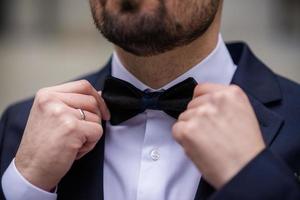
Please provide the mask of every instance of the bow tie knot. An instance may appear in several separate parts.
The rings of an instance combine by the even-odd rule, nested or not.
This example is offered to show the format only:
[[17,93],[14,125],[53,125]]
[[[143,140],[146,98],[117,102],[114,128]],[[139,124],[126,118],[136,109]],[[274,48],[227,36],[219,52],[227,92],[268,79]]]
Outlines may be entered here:
[[186,109],[187,105],[192,98],[194,88],[197,84],[193,78],[189,78],[165,91],[150,92],[146,91],[141,91],[128,82],[109,76],[105,81],[103,90],[102,95],[111,113],[111,119],[110,121],[112,125],[117,125],[133,117],[138,114],[143,112],[148,109],[153,110],[161,110],[165,112],[176,119],[182,111],[183,112]]
[[143,92],[143,95],[141,100],[142,102],[142,110],[150,109],[151,110],[161,110],[159,103],[159,100],[160,96],[164,93],[162,92]]

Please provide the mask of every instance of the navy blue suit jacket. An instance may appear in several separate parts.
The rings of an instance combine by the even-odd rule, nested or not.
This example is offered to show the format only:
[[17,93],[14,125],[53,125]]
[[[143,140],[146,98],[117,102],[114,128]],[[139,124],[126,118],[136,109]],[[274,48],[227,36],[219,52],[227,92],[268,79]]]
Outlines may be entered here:
[[[292,200],[300,200],[300,186],[299,182],[300,168],[300,86],[297,84],[275,74],[256,58],[250,50],[245,44],[230,44],[227,46],[234,61],[238,68],[234,76],[232,83],[240,86],[247,94],[256,113],[267,148],[255,158],[244,168],[227,184],[216,192],[203,178],[200,182],[195,199],[228,200],[236,199],[243,200],[281,200],[285,199]],[[90,153],[80,160],[75,162],[71,169],[58,185],[58,199],[69,200],[103,200],[103,183],[104,136],[97,145]],[[19,146],[33,100],[33,99],[16,104],[8,108],[3,114],[0,125],[0,172],[1,177],[4,172],[14,157]],[[111,64],[109,62],[100,72],[83,77],[87,80],[98,90],[102,89],[105,77],[111,73]],[[0,189],[0,199],[4,198],[3,196],[2,189]]]

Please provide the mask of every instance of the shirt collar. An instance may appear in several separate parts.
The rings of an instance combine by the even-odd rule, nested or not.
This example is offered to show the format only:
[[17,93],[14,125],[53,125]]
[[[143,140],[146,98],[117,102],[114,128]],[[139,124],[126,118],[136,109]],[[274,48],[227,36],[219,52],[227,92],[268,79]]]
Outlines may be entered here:
[[[237,68],[233,61],[225,44],[221,35],[220,34],[217,45],[215,48],[206,58],[186,72],[170,82],[158,90],[165,90],[181,82],[190,77],[192,77],[196,80],[198,84],[205,83],[216,83],[225,85],[229,85]],[[114,52],[112,59],[112,76],[121,79],[130,83],[142,91],[146,90],[155,91],[155,90],[146,85],[139,80],[132,74],[127,70],[121,62],[116,52]]]

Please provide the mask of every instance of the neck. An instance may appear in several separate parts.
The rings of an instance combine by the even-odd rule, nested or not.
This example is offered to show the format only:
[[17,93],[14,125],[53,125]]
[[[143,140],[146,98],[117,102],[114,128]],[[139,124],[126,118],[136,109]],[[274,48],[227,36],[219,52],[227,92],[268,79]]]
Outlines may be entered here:
[[208,29],[206,33],[188,45],[180,47],[168,52],[154,56],[148,57],[142,57],[136,56],[118,47],[115,47],[117,53],[122,63],[126,69],[142,82],[152,88],[157,89],[162,87],[186,72],[191,68],[199,63],[204,59],[214,50],[217,45],[218,41],[219,30],[220,24],[220,13],[219,13],[209,29]]

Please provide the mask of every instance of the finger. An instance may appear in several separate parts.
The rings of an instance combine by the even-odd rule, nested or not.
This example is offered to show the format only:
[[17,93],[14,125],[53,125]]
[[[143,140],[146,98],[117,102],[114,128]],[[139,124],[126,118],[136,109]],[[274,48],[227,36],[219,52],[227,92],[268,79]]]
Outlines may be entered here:
[[80,109],[88,111],[96,114],[100,116],[101,118],[101,115],[98,104],[97,100],[92,96],[91,95],[87,95],[72,93],[56,93],[56,95],[62,102],[71,107],[76,109]]
[[80,126],[79,124],[80,130],[79,134],[83,134],[80,136],[83,137],[82,141],[84,141],[83,145],[77,153],[76,158],[77,160],[81,158],[93,149],[96,145],[98,141],[99,141],[103,134],[103,130],[101,125],[93,123],[94,122],[80,121]]
[[[65,114],[65,117],[68,117],[68,119],[65,119],[65,127],[63,127],[67,132],[72,133],[72,137],[69,138],[72,140],[67,140],[71,143],[75,142],[75,146],[73,143],[72,147],[76,146],[75,147],[77,150],[76,154],[73,156],[76,156],[80,150],[80,149],[84,147],[86,143],[91,144],[95,144],[99,141],[103,134],[103,130],[102,126],[98,123],[93,122],[89,121],[81,120],[76,119],[73,115],[71,117],[69,112]],[[80,141],[80,145],[78,150],[78,146],[78,141]]]
[[100,97],[99,100],[100,98],[100,110],[102,114],[102,115],[106,117],[105,120],[109,120],[111,116],[110,113],[110,112],[103,98],[102,97],[102,91],[99,91],[98,93]]
[[182,121],[187,121],[195,117],[196,117],[196,113],[197,109],[193,108],[195,109],[191,109],[187,110],[179,115],[178,120],[179,121],[184,122]]
[[[103,104],[101,104],[100,96],[99,94],[93,86],[86,80],[81,80],[79,81],[71,82],[56,86],[49,88],[49,89],[57,92],[68,93],[77,93],[94,96],[98,103],[99,109],[103,109]],[[109,120],[109,116],[106,111],[100,114],[103,114],[103,119],[108,120]]]
[[85,143],[84,145],[77,154],[76,159],[77,160],[81,159],[83,157],[93,149],[95,148],[93,147],[95,147],[97,143]]
[[48,88],[48,89],[56,92],[71,93],[78,93],[85,94],[90,93],[92,89],[94,89],[92,85],[86,80],[78,80],[80,81],[75,81],[66,83],[59,85]]
[[201,106],[199,105],[205,105],[203,104],[209,103],[213,100],[212,99],[211,95],[207,94],[200,96],[198,96],[192,99],[189,103],[187,107],[187,110],[190,109],[197,107]]
[[216,112],[217,114],[217,109],[211,104],[205,104],[205,106],[200,106],[193,108],[187,110],[179,115],[178,120],[179,121],[186,121],[193,120],[197,118],[202,118],[206,117],[206,118],[210,116],[214,116],[215,117]]
[[89,122],[91,121],[78,120],[78,127],[80,127],[78,133],[79,134],[81,134],[81,137],[84,137],[84,140],[82,141],[86,141],[83,143],[89,143],[94,144],[92,143],[97,143],[102,136],[103,132],[102,125],[98,124],[100,123]]
[[186,126],[185,127],[186,123],[185,121],[178,121],[173,125],[172,129],[172,133],[174,138],[179,144],[183,145],[182,143],[183,131]]
[[204,84],[198,84],[194,90],[193,98],[204,95],[210,93],[215,92],[226,89],[229,86],[218,84],[210,83],[206,83]]
[[75,159],[78,160],[85,156],[88,152],[78,152],[78,154],[77,154]]
[[[81,110],[84,112],[85,120],[86,121],[97,123],[101,123],[101,117],[98,117],[100,116],[96,114],[85,110]],[[79,110],[77,109],[73,109],[72,107],[71,111],[73,114],[74,115],[75,115],[77,119],[81,120],[82,118],[82,116]]]

